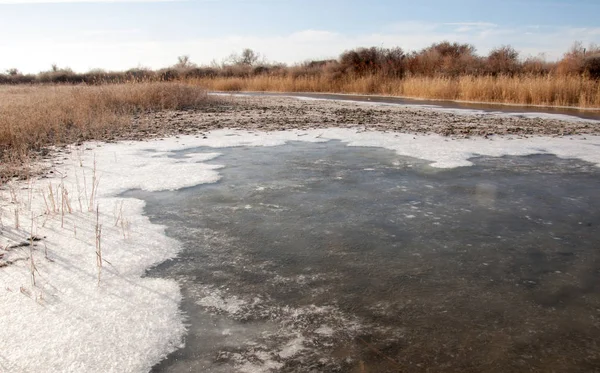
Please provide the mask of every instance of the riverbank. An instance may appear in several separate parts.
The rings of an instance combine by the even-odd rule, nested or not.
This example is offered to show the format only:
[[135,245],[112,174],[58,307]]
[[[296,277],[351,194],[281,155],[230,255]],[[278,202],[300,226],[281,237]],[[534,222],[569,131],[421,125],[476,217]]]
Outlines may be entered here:
[[0,183],[14,177],[26,178],[43,170],[40,163],[53,147],[91,140],[105,141],[138,140],[160,137],[192,134],[199,135],[207,131],[225,128],[271,131],[335,127],[417,134],[438,134],[455,138],[484,137],[499,135],[522,137],[537,135],[550,136],[564,136],[600,134],[600,122],[592,115],[526,111],[522,109],[497,111],[466,106],[433,106],[423,102],[411,103],[376,100],[358,100],[351,97],[329,96],[298,96],[234,94],[207,94],[201,89],[186,86],[154,83],[138,86],[134,84],[110,87],[44,87],[18,88],[2,91],[3,97],[8,98],[0,108],[8,113],[0,127],[1,150]]

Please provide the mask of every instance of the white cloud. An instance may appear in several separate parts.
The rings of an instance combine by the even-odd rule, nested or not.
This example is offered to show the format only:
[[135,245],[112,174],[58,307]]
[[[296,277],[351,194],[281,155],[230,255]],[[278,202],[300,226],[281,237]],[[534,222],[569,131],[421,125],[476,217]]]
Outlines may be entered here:
[[493,24],[479,23],[447,23],[443,25],[456,26],[454,30],[462,33],[467,32],[471,32],[476,31],[483,32],[495,29],[497,26]]
[[341,36],[339,33],[331,32],[329,31],[315,30],[307,30],[294,33],[289,36],[290,39],[299,42],[316,42],[331,41],[335,40]]
[[498,26],[497,24],[486,22],[459,22],[455,23],[444,23],[444,25],[455,26],[467,27],[476,28],[494,28]]
[[404,33],[427,32],[431,32],[438,28],[440,24],[436,23],[419,21],[406,21],[402,22],[395,23],[384,28],[383,32],[390,33]]
[[[143,30],[90,30],[91,35],[68,40],[38,39],[0,39],[0,48],[3,52],[3,57],[0,61],[0,71],[14,66],[25,72],[36,72],[47,69],[55,62],[60,66],[68,66],[77,71],[85,71],[94,68],[121,70],[140,65],[155,68],[160,68],[174,64],[179,55],[189,55],[194,62],[208,65],[214,58],[218,61],[245,48],[252,48],[272,61],[291,63],[314,59],[336,58],[342,51],[354,48],[376,46],[391,47],[400,46],[406,51],[418,50],[444,40],[475,44],[480,54],[485,55],[494,47],[509,44],[519,51],[522,57],[533,56],[543,53],[550,61],[558,58],[567,51],[574,41],[580,40],[586,45],[593,42],[600,44],[600,28],[576,28],[540,26],[534,27],[525,26],[516,28],[478,22],[455,24],[409,22],[390,26],[378,33],[365,33],[361,35],[349,35],[330,30],[302,30],[286,35],[262,37],[249,35],[233,35],[221,37],[156,41],[148,39]],[[470,30],[457,31],[457,27],[474,27]],[[85,31],[81,31],[78,35],[84,35]],[[113,33],[119,33],[117,38]]]
[[120,36],[127,35],[140,34],[142,30],[138,29],[96,29],[92,30],[86,30],[82,32],[82,35],[86,36],[106,36],[110,35],[111,36],[116,35]]

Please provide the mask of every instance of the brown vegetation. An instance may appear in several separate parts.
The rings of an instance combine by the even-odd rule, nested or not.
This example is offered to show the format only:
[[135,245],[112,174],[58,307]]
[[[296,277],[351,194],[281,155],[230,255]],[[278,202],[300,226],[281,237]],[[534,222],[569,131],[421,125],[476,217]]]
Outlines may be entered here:
[[205,90],[199,87],[180,83],[131,83],[96,86],[14,86],[0,87],[0,179],[12,176],[21,176],[28,170],[23,166],[44,153],[48,146],[57,146],[81,142],[92,139],[107,140],[126,138],[138,129],[133,127],[133,119],[135,115],[150,111],[173,110],[182,110],[203,107],[210,103]]
[[[338,60],[314,61],[287,68],[276,66],[264,67],[260,74],[248,66],[224,66],[210,74],[191,74],[185,78],[210,90],[229,91],[327,92],[334,93],[377,94],[420,98],[552,106],[572,106],[584,108],[600,108],[600,48],[593,45],[586,49],[577,42],[560,62],[551,63],[538,56],[521,60],[517,51],[510,46],[503,46],[493,49],[488,56],[482,57],[475,54],[475,48],[468,44],[443,42],[434,44],[420,51],[408,54],[399,48],[361,48],[343,53]],[[224,71],[237,67],[237,73],[229,74]]]
[[550,106],[574,106],[584,108],[600,108],[600,84],[596,81],[577,76],[552,77],[548,76],[520,76],[516,77],[504,76],[495,77],[491,76],[425,77],[390,78],[383,75],[368,75],[359,77],[347,77],[339,79],[330,79],[326,76],[298,77],[261,76],[238,78],[206,78],[191,81],[210,90],[223,91],[266,91],[289,92],[330,92],[354,94],[372,94],[446,100],[453,100]]
[[0,75],[0,84],[36,83],[93,84],[159,81],[174,81],[191,83],[215,90],[228,91],[240,91],[321,92],[394,95],[422,98],[554,106],[600,107],[600,47],[592,45],[585,49],[581,43],[575,43],[559,62],[549,62],[541,57],[520,58],[519,52],[510,46],[501,46],[492,50],[487,56],[478,56],[474,46],[467,44],[440,42],[416,52],[409,53],[400,48],[360,48],[344,52],[335,60],[311,61],[292,66],[265,63],[260,55],[248,48],[238,55],[234,54],[220,64],[214,63],[210,66],[197,66],[186,56],[181,56],[173,67],[155,71],[141,68],[120,72],[107,72],[96,70],[81,74],[54,66],[51,70],[34,75],[22,75],[14,68]]

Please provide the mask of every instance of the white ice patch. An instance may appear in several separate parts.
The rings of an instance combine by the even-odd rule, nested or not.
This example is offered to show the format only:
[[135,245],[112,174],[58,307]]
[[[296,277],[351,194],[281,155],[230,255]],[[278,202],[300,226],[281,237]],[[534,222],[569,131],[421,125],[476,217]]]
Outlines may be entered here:
[[[87,202],[81,212],[75,189],[65,179],[65,186],[71,193],[72,212],[62,216],[62,201],[57,209],[45,214],[46,208],[41,194],[49,194],[49,182],[56,188],[58,180],[53,179],[34,182],[30,205],[26,190],[20,191],[14,204],[2,204],[2,223],[0,241],[2,247],[28,239],[31,231],[42,240],[36,243],[33,252],[33,279],[29,246],[24,249],[8,249],[7,255],[12,263],[0,269],[0,310],[1,316],[0,341],[0,370],[8,372],[99,372],[118,371],[145,372],[168,353],[180,347],[185,330],[178,311],[181,297],[177,284],[166,280],[140,277],[149,266],[163,261],[177,254],[178,243],[165,236],[163,227],[151,224],[143,214],[143,201],[104,198],[97,200],[100,206],[102,268],[99,275],[95,228],[96,222],[95,214],[87,211]],[[14,215],[5,215],[13,208],[18,208],[20,226],[17,230]],[[115,205],[119,206],[117,216],[113,215]],[[55,204],[63,198],[56,197]]]
[[305,338],[298,334],[297,337],[288,342],[279,352],[278,354],[282,359],[287,359],[296,355],[306,348],[303,345]]
[[333,328],[330,328],[332,327],[325,325],[323,325],[321,326],[315,330],[315,334],[316,333],[323,336],[327,336],[329,337],[333,336],[334,332]]
[[600,165],[600,136],[543,137],[535,137],[519,139],[512,139],[508,137],[499,136],[491,140],[481,138],[453,139],[438,135],[389,134],[375,131],[357,132],[350,129],[337,129],[311,130],[312,134],[320,134],[321,138],[336,139],[347,142],[349,146],[381,147],[396,151],[397,154],[431,161],[430,166],[438,168],[450,168],[473,165],[468,159],[478,155],[496,157],[507,155],[514,156],[523,156],[535,154],[553,154],[561,158],[575,158]]
[[[403,155],[431,161],[431,167],[455,167],[471,165],[470,158],[476,155],[497,156],[548,153],[564,158],[577,158],[600,166],[600,136],[561,138],[538,137],[511,140],[502,136],[492,139],[452,139],[435,135],[413,135],[355,131],[350,129],[316,129],[264,133],[228,130],[210,131],[206,140],[190,136],[140,142],[124,142],[113,144],[88,143],[58,158],[54,177],[15,183],[0,190],[0,261],[7,265],[0,268],[0,371],[27,371],[96,372],[117,371],[138,372],[147,371],[169,353],[180,346],[185,330],[179,310],[180,292],[174,281],[141,277],[149,267],[175,256],[180,248],[178,243],[166,237],[164,227],[152,224],[143,214],[143,202],[133,199],[116,198],[123,191],[136,188],[149,191],[170,190],[218,181],[220,166],[203,162],[214,158],[219,154],[191,152],[181,157],[180,151],[197,147],[276,146],[291,141],[321,142],[336,138],[352,146],[384,147]],[[102,269],[98,286],[96,225],[101,226]],[[10,247],[27,241],[33,235],[42,238],[31,252],[27,246]],[[244,306],[230,300],[227,304],[216,304],[229,312]],[[100,211],[97,225],[95,210],[97,205]]]
[[205,289],[206,295],[197,300],[197,304],[204,307],[209,308],[215,311],[224,312],[233,315],[241,313],[244,310],[248,303],[246,301],[235,296],[231,296],[225,297],[222,292],[217,289],[211,289],[206,291]]
[[[600,136],[536,137],[514,139],[506,136],[495,136],[492,140],[480,138],[454,139],[438,135],[393,134],[375,131],[357,131],[352,129],[331,128],[325,129],[298,130],[260,133],[234,130],[221,130],[209,132],[208,139],[199,139],[192,136],[182,136],[178,139],[170,139],[140,143],[132,143],[128,147],[121,144],[111,144],[106,147],[118,147],[129,152],[127,156],[138,160],[139,164],[147,164],[148,160],[143,149],[152,149],[165,152],[173,152],[202,146],[215,148],[239,146],[273,146],[282,145],[289,141],[323,142],[329,140],[341,140],[351,146],[380,147],[396,151],[400,155],[423,159],[432,162],[431,167],[442,168],[450,168],[473,165],[468,159],[478,155],[496,157],[507,155],[518,156],[537,154],[553,154],[561,158],[577,158],[600,166]],[[189,186],[193,183],[204,182],[212,182],[218,180],[218,166],[196,163],[188,166],[185,182],[178,179],[179,187]],[[176,181],[159,180],[155,177],[149,179],[140,169],[127,184],[140,185],[141,189],[152,190],[173,188],[172,184],[177,185]]]

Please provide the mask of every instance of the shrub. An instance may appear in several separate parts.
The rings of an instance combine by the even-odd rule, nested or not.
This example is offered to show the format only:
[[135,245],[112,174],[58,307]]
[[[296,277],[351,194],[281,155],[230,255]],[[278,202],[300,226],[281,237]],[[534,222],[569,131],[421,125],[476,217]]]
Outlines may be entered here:
[[596,55],[586,57],[584,61],[583,66],[584,71],[588,76],[589,78],[594,79],[600,79],[600,54],[596,54]]
[[565,75],[572,75],[581,74],[586,71],[586,66],[587,56],[594,56],[600,53],[600,47],[592,43],[588,48],[585,48],[581,42],[575,42],[567,53],[566,52],[561,61],[559,61],[557,68],[557,73]]
[[395,48],[391,49],[372,47],[370,48],[360,48],[342,53],[339,59],[339,63],[342,71],[359,76],[363,76],[369,74],[380,73],[382,72],[389,75],[402,76],[405,68],[405,62],[404,64],[405,54],[401,48]]
[[445,41],[440,43],[435,43],[419,52],[414,52],[410,57],[408,63],[408,69],[412,75],[439,76],[453,77],[466,74],[480,74],[481,58],[475,55],[475,47],[469,44],[452,43]]
[[125,72],[125,81],[138,81],[136,82],[155,80],[157,79],[157,73],[153,71],[148,68],[143,68],[140,67],[136,68],[130,69]]
[[162,81],[172,81],[176,80],[180,78],[180,70],[176,68],[167,68],[158,71],[159,80]]
[[311,61],[307,61],[298,65],[293,66],[287,69],[290,76],[294,78],[298,78],[303,77],[303,78],[310,77],[314,77],[322,75],[325,71],[327,65],[332,64],[338,64],[337,60],[315,60]]
[[512,76],[520,70],[519,60],[519,53],[512,46],[507,45],[499,47],[493,49],[489,54],[486,62],[488,73],[494,76],[501,75],[508,75]]
[[184,74],[186,79],[187,78],[212,78],[218,76],[219,72],[219,70],[215,68],[209,67],[194,67],[196,68],[187,69]]
[[38,74],[37,80],[42,83],[72,83],[81,82],[82,78],[81,76],[77,76],[70,68],[59,69],[55,64],[50,71],[43,72]]
[[527,75],[547,75],[556,69],[556,63],[549,62],[544,59],[543,56],[539,56],[535,57],[529,57],[522,62],[521,68],[521,72]]

